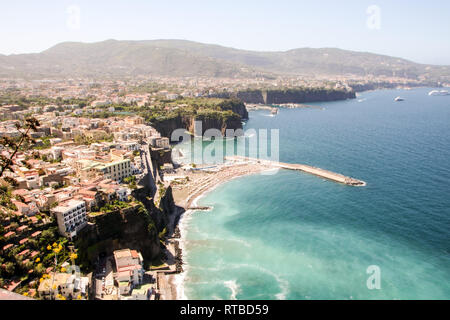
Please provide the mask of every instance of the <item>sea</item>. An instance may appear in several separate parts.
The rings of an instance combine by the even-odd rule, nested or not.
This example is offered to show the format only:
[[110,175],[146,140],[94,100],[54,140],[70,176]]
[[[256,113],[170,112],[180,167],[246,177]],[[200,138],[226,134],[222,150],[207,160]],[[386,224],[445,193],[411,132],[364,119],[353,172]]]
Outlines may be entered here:
[[[279,160],[283,162],[308,164],[366,181],[366,187],[350,187],[302,172],[281,170],[273,174],[259,174],[237,178],[219,186],[199,199],[197,205],[213,207],[211,211],[186,212],[181,221],[184,272],[177,276],[179,297],[185,299],[410,299],[450,299],[450,96],[429,96],[428,92],[436,88],[419,88],[408,90],[383,90],[359,93],[356,99],[332,102],[310,103],[314,108],[289,109],[281,108],[275,117],[267,110],[252,111],[244,127],[245,132],[262,129],[279,129]],[[184,158],[188,158],[195,142],[184,142],[174,148],[181,151]],[[236,145],[243,145],[248,136],[236,139]],[[204,149],[213,141],[200,143]],[[404,101],[393,101],[399,95]]]

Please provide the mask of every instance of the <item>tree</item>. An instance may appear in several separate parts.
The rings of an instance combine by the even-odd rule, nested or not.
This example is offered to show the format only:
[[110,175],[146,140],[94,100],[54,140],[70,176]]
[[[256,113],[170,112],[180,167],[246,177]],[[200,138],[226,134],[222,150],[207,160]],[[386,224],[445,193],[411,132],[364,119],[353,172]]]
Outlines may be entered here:
[[31,131],[36,131],[38,126],[40,125],[37,119],[33,118],[27,118],[23,125],[16,123],[16,127],[20,134],[18,141],[9,137],[4,137],[0,138],[0,144],[9,149],[10,156],[0,155],[0,167],[1,165],[0,173],[0,177],[2,177],[6,170],[10,170],[13,163],[13,159],[21,147],[26,143],[34,142],[30,134]]
[[12,262],[7,262],[5,265],[5,269],[6,273],[10,276],[13,276],[15,272],[15,264]]
[[38,241],[34,239],[30,239],[28,242],[28,246],[29,246],[34,249],[38,249],[39,245]]
[[45,269],[46,270],[42,263],[38,263],[34,269],[34,272],[38,275],[40,276],[45,273]]
[[43,245],[53,242],[55,239],[55,232],[51,229],[47,229],[43,231],[39,240],[40,244]]

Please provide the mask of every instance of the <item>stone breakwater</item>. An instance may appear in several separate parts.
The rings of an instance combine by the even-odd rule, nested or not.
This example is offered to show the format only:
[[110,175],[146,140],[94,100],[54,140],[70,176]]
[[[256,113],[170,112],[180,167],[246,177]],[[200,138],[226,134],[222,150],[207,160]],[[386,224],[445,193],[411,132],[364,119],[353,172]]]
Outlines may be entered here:
[[291,170],[301,171],[305,172],[321,177],[325,178],[329,180],[344,184],[351,186],[366,186],[366,182],[336,173],[326,170],[306,165],[294,164],[278,163],[280,164],[274,164],[281,168]]
[[175,253],[175,257],[176,273],[180,273],[183,272],[183,265],[182,254],[182,250],[179,245],[179,242],[177,241],[174,242]]
[[350,177],[345,176],[341,174],[333,172],[319,168],[307,165],[301,164],[292,164],[273,161],[268,160],[256,159],[246,157],[238,156],[232,156],[230,157],[226,157],[227,160],[234,161],[244,161],[255,162],[268,167],[278,168],[297,171],[301,171],[315,175],[336,182],[344,184],[351,186],[366,186],[366,182]]

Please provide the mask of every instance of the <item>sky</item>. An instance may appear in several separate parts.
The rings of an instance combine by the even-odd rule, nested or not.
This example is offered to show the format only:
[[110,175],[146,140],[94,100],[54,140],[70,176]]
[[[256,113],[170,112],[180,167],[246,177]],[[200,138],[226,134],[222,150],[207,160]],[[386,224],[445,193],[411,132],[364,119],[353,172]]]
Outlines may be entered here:
[[181,39],[217,44],[242,49],[264,51],[281,51],[304,47],[331,47],[384,54],[403,58],[422,63],[450,65],[450,0],[370,0],[322,0],[239,0],[108,0],[52,0],[2,0],[0,4],[0,54],[10,54],[40,52],[58,43],[68,41],[95,42],[109,39],[124,40]]

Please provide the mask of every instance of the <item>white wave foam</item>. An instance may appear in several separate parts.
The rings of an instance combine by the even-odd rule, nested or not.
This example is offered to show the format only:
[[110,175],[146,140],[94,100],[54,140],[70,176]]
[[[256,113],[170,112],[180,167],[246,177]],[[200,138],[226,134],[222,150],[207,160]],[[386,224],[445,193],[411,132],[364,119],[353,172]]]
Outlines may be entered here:
[[273,272],[260,266],[255,265],[243,264],[235,264],[231,266],[228,267],[237,268],[241,269],[239,268],[245,267],[258,269],[260,272],[265,273],[271,276],[276,280],[278,285],[280,289],[280,292],[275,295],[276,299],[281,300],[285,300],[287,296],[289,293],[289,284],[287,280],[281,278],[280,276]]
[[232,280],[228,281],[224,281],[224,286],[231,290],[230,300],[237,300],[237,297],[236,297],[239,292],[240,288],[236,281],[237,280]]
[[186,248],[186,242],[187,242],[186,238],[187,228],[191,219],[192,219],[192,215],[193,211],[189,210],[183,213],[180,217],[179,224],[180,235],[179,246],[182,251],[183,255],[183,272],[179,273],[174,276],[174,281],[176,285],[177,297],[178,300],[188,300],[185,292],[185,288],[186,274],[188,269],[188,265],[186,262],[187,253]]
[[288,281],[281,278],[276,275],[275,274],[275,278],[277,281],[281,291],[277,294],[274,296],[279,300],[286,300],[287,296],[289,292],[289,285]]

